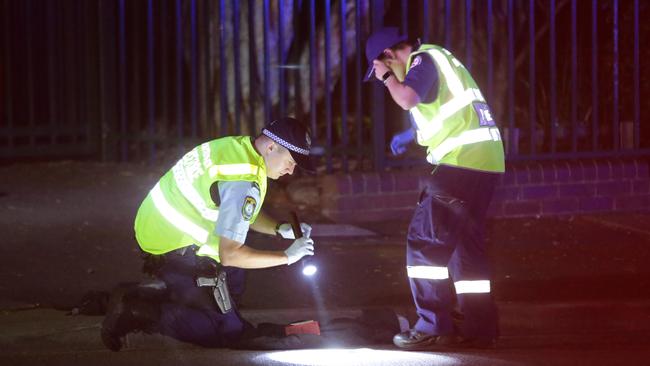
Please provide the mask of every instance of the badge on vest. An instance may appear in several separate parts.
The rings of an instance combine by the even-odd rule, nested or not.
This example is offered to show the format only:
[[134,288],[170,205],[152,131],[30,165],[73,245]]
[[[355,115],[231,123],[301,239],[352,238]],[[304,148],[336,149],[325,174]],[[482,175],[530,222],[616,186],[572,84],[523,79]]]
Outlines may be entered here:
[[474,102],[473,106],[479,118],[479,126],[492,127],[496,126],[495,122],[492,117],[489,107],[486,103]]
[[256,205],[257,203],[255,198],[251,196],[246,196],[242,208],[242,216],[244,220],[249,221],[250,221],[255,211]]
[[421,56],[417,56],[412,62],[410,66],[410,68],[416,67],[417,66],[421,64],[422,60],[421,61]]

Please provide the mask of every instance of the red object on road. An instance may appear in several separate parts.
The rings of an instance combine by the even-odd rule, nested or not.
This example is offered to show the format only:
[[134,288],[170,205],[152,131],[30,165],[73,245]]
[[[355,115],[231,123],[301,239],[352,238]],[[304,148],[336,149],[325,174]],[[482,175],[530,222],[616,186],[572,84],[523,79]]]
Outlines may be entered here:
[[305,321],[297,322],[285,326],[285,335],[298,334],[311,334],[320,335],[320,331],[319,322],[312,320]]

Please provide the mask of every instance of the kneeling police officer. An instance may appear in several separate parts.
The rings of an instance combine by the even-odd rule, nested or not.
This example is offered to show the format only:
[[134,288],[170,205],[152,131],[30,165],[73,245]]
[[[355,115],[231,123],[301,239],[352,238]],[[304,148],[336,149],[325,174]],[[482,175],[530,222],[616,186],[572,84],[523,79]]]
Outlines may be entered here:
[[[182,341],[208,347],[228,346],[237,342],[252,326],[240,316],[235,301],[243,291],[244,268],[262,268],[294,263],[306,255],[313,255],[314,243],[310,238],[311,226],[300,223],[303,237],[296,239],[289,223],[280,223],[260,211],[267,191],[267,178],[276,179],[286,174],[292,174],[296,165],[307,170],[313,170],[310,158],[311,139],[308,129],[300,122],[288,116],[274,121],[264,127],[259,137],[241,136],[224,137],[201,144],[182,157],[153,187],[140,206],[135,221],[135,235],[141,249],[158,264],[152,270],[160,281],[119,287],[112,294],[101,330],[101,337],[107,348],[117,352],[122,346],[122,337],[133,331],[160,333]],[[285,251],[257,250],[244,244],[249,228],[268,235],[280,235],[286,239],[295,239]]]

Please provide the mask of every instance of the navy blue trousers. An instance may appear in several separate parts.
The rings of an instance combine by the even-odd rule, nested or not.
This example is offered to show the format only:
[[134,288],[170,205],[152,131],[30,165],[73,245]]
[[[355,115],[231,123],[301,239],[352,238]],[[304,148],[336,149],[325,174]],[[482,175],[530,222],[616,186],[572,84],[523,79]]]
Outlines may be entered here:
[[[227,346],[238,341],[245,328],[251,326],[240,316],[233,299],[233,309],[225,315],[221,313],[212,294],[212,287],[197,287],[196,278],[200,276],[214,277],[216,272],[215,262],[211,259],[194,255],[194,248],[190,246],[184,255],[169,253],[165,255],[165,262],[158,272],[159,278],[165,282],[168,290],[168,300],[161,304],[161,314],[158,327],[160,333],[182,341],[191,343],[206,347],[218,347]],[[227,282],[232,299],[240,297],[244,289],[245,273],[243,269],[231,267],[224,267],[227,273]]]
[[[415,266],[427,269],[431,267],[448,272],[447,278],[431,278],[420,278],[428,275],[409,276],[410,285],[419,318],[414,329],[430,334],[443,335],[461,335],[467,337],[491,338],[498,336],[498,323],[496,307],[491,292],[466,293],[456,294],[454,284],[459,281],[484,282],[491,278],[484,237],[485,217],[499,174],[468,170],[441,165],[435,170],[426,187],[422,192],[407,233],[407,266]],[[452,314],[457,303],[464,318],[458,327],[454,325]]]

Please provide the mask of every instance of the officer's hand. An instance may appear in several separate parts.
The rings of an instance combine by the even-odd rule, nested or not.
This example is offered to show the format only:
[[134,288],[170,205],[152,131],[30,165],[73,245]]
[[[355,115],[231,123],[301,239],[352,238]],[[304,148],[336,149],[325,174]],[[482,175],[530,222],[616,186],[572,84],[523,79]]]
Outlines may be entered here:
[[378,80],[383,81],[382,78],[384,74],[388,71],[390,71],[390,68],[382,61],[375,59],[374,61],[373,59],[373,64],[374,68],[375,76]]
[[391,141],[390,147],[393,155],[399,155],[405,152],[409,143],[414,140],[414,129],[409,129],[401,133],[394,135]]
[[291,246],[288,247],[284,252],[288,259],[288,266],[300,260],[303,256],[310,255],[314,255],[314,243],[313,239],[306,237],[301,237],[303,238],[296,239]]
[[[282,236],[285,239],[295,239],[295,236],[291,224],[287,223],[282,223],[277,230],[278,234]],[[312,230],[311,226],[305,223],[300,223],[300,227],[302,232],[303,237],[309,238]]]

